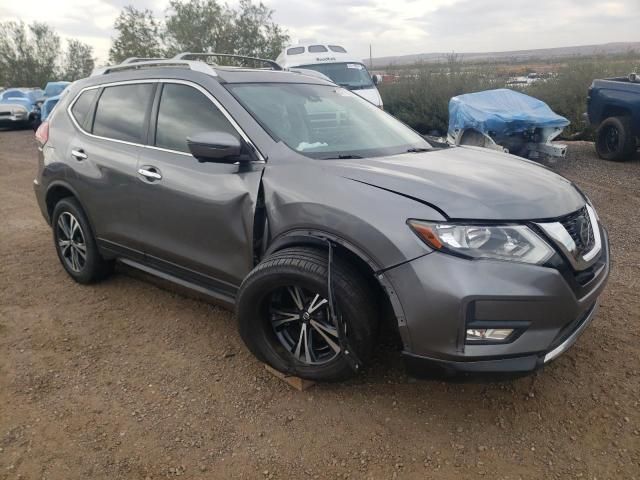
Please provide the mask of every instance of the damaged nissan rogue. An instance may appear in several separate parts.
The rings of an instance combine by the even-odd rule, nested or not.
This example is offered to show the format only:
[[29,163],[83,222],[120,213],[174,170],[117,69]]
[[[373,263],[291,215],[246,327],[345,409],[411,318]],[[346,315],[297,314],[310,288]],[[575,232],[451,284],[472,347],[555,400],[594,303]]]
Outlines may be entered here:
[[182,55],[173,59],[125,63],[97,71],[74,85],[36,135],[40,148],[38,173],[34,185],[38,203],[53,232],[54,245],[63,268],[75,281],[85,284],[104,279],[117,261],[193,289],[235,309],[240,335],[251,352],[260,360],[283,372],[319,381],[342,380],[365,366],[380,345],[380,332],[395,334],[410,372],[531,372],[565,352],[592,321],[609,274],[608,236],[590,200],[570,181],[537,164],[503,153],[475,147],[435,148],[416,132],[362,98],[322,78],[282,70],[266,61],[271,70],[211,65]]

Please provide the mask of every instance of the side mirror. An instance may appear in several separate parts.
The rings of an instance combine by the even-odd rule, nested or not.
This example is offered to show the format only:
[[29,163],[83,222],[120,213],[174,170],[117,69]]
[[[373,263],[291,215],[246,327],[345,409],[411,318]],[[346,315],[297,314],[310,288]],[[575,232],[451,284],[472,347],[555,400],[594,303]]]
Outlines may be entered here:
[[378,74],[374,74],[376,75],[372,75],[372,80],[375,86],[376,85],[381,84],[383,80],[383,79],[382,75]]
[[202,132],[187,138],[187,144],[191,153],[198,161],[203,162],[234,163],[238,161],[242,150],[242,145],[240,139],[230,133],[224,132]]

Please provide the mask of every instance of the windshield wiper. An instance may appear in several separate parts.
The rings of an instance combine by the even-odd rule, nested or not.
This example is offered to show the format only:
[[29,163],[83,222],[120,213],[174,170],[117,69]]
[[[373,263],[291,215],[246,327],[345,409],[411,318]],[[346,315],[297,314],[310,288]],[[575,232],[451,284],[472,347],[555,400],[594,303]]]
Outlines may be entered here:
[[416,148],[410,148],[406,150],[406,153],[416,153],[432,151],[434,149],[432,148],[424,148],[418,147]]
[[320,158],[323,160],[336,159],[360,159],[365,158],[359,155],[351,154],[337,154],[339,155],[328,157],[324,157]]

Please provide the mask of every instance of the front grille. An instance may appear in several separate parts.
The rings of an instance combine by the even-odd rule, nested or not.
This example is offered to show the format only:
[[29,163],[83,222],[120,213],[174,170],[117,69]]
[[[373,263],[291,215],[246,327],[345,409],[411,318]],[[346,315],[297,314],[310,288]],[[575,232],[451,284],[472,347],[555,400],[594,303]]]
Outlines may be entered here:
[[10,116],[13,114],[9,111],[0,111],[0,117],[5,116]]
[[595,238],[593,229],[586,206],[572,214],[565,217],[560,221],[575,243],[576,245],[576,252],[578,256],[582,256],[592,250],[595,245]]

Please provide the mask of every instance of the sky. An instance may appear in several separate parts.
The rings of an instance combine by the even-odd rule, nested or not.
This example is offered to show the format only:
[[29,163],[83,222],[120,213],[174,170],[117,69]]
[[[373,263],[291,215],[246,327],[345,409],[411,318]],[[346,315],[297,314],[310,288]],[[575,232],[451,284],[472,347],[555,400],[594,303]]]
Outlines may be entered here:
[[[640,41],[640,0],[262,0],[275,11],[273,19],[287,30],[293,42],[308,40],[329,41],[342,44],[359,57],[368,57],[371,44],[374,57],[435,52],[486,52],[596,44],[611,42]],[[0,0],[0,21],[23,19],[27,24],[35,20],[49,23],[63,39],[76,38],[92,46],[99,65],[106,62],[111,39],[114,35],[113,24],[122,7],[131,3],[138,9],[149,8],[160,18],[164,17],[169,0],[52,0],[44,1],[22,0]],[[238,0],[228,0],[228,4],[234,5]]]

